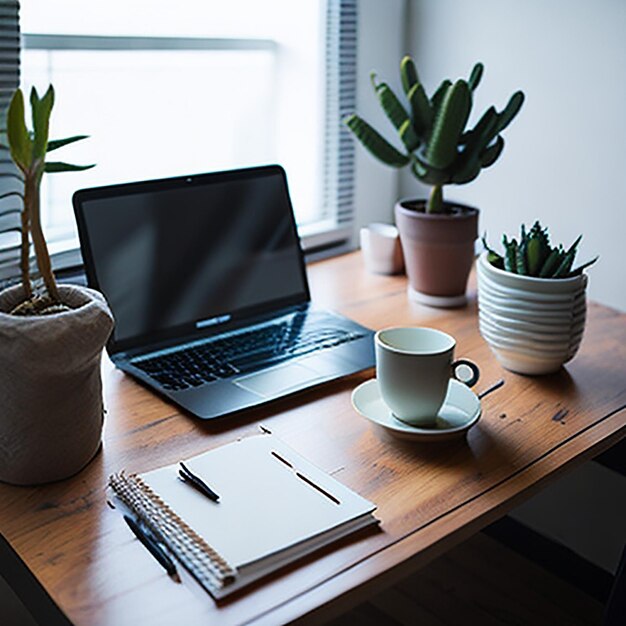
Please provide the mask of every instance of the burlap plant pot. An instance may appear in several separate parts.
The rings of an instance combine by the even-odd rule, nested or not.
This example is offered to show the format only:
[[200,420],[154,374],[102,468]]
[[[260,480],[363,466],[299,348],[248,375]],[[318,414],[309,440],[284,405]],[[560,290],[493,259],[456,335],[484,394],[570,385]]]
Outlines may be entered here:
[[102,295],[84,287],[61,285],[59,289],[62,301],[73,309],[69,311],[43,316],[15,316],[7,313],[24,298],[22,287],[13,287],[0,293],[0,481],[24,485],[45,483],[69,477],[84,467],[100,449],[104,413],[100,365],[102,350],[113,328],[113,317]]

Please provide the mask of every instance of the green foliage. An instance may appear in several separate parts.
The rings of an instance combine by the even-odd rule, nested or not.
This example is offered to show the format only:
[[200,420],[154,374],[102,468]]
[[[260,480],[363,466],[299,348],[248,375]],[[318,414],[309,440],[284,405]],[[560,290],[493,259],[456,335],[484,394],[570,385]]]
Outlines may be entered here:
[[6,116],[6,137],[10,154],[20,173],[16,175],[14,172],[0,173],[1,177],[17,177],[24,182],[24,193],[16,193],[23,199],[22,220],[22,247],[21,260],[22,282],[26,296],[29,301],[33,298],[29,266],[29,247],[32,240],[38,267],[47,293],[43,296],[47,302],[58,303],[58,292],[51,266],[47,247],[41,226],[40,205],[40,187],[42,178],[45,172],[79,171],[93,167],[93,165],[82,166],[59,162],[45,162],[47,153],[83,139],[84,134],[57,140],[49,140],[49,131],[50,119],[55,97],[54,90],[51,84],[41,99],[33,86],[30,95],[32,130],[27,127],[24,96],[20,88],[13,94]]
[[25,123],[24,99],[21,90],[18,89],[13,96],[8,109],[7,118],[7,135],[11,156],[16,165],[23,171],[29,167],[32,161],[32,156],[33,150],[31,138]]
[[75,142],[88,138],[88,135],[80,135],[58,140],[48,140],[47,153],[60,148]]
[[[472,107],[472,93],[479,85],[485,68],[480,62],[475,65],[468,80],[460,79],[455,82],[445,79],[429,99],[421,82],[411,56],[405,56],[400,63],[400,76],[406,104],[384,82],[378,83],[375,74],[371,76],[373,86],[385,114],[395,129],[402,145],[402,151],[395,147],[358,115],[350,115],[344,121],[364,147],[375,157],[387,165],[397,168],[408,166],[415,177],[424,183],[438,187],[449,184],[465,184],[475,179],[481,170],[494,164],[503,151],[504,141],[500,134],[513,120],[523,104],[524,96],[521,90],[515,93],[499,114],[493,106],[486,111],[473,128],[466,129]],[[446,205],[442,201],[433,203],[430,199],[427,205],[428,212],[444,212]],[[441,190],[430,195],[431,199],[441,199]]]
[[7,128],[6,133],[11,156],[16,165],[26,177],[40,175],[45,171],[75,171],[91,168],[95,165],[79,166],[64,164],[66,168],[60,168],[57,164],[49,170],[45,168],[45,157],[47,153],[83,139],[88,136],[80,135],[58,140],[49,140],[49,123],[55,97],[52,85],[50,85],[44,96],[40,98],[35,87],[31,89],[30,99],[32,123],[32,130],[27,129],[23,92],[18,88],[14,93],[7,112]]
[[597,257],[576,268],[572,269],[582,235],[566,250],[560,245],[556,247],[551,246],[547,228],[543,228],[537,220],[529,231],[522,224],[519,243],[515,238],[509,240],[505,234],[502,239],[505,254],[501,255],[489,247],[484,235],[483,244],[488,253],[487,259],[493,266],[516,274],[544,278],[567,278],[581,274],[583,270],[597,261]]

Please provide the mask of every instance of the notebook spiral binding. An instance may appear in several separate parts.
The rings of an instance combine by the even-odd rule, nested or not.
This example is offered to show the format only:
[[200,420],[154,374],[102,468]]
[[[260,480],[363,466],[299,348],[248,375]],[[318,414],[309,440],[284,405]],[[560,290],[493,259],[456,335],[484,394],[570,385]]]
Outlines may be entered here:
[[207,590],[220,589],[235,581],[236,571],[226,560],[189,526],[137,475],[120,472],[109,477],[109,485],[118,497],[149,529],[171,552],[182,564]]

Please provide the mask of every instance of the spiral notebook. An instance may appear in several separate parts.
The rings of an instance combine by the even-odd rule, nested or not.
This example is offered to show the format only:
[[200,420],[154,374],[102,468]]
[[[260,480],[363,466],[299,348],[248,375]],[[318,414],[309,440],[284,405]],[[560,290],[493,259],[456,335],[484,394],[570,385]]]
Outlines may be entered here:
[[312,552],[364,527],[378,523],[373,514],[375,506],[309,462],[273,435],[264,434],[239,440],[184,461],[185,465],[219,494],[219,501],[213,502],[179,478],[177,464],[140,475],[121,473],[110,476],[109,481],[116,503],[140,520],[211,595],[219,599]]

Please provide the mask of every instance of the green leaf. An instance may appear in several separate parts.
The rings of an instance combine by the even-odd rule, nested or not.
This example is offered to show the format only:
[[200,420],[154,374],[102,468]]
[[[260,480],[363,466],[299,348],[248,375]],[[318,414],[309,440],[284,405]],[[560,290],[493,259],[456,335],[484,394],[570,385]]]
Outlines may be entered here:
[[393,167],[402,167],[408,164],[410,160],[409,157],[401,153],[390,144],[374,129],[370,125],[357,115],[352,115],[345,119],[346,124],[366,149],[375,157],[384,163]]
[[581,274],[583,270],[595,263],[599,258],[599,256],[596,256],[596,257],[589,261],[579,266],[570,272],[569,277],[574,276]]
[[412,162],[411,171],[417,179],[429,185],[442,185],[450,182],[450,176],[448,170],[441,170],[433,167],[426,162],[421,151],[412,155]]
[[579,244],[582,239],[582,234],[578,236],[578,237],[570,247],[567,251],[567,255],[568,254],[575,252]]
[[377,75],[375,71],[371,71],[370,74],[370,81],[375,92],[378,88],[377,80],[376,82],[377,76]]
[[462,184],[466,184],[477,178],[482,168],[481,162],[476,156],[472,156],[472,158],[464,159],[461,166],[453,168],[454,170],[451,176],[451,181],[455,184],[461,185]]
[[24,171],[28,169],[32,162],[32,142],[25,124],[25,114],[23,92],[18,88],[13,95],[9,107],[7,115],[7,133],[11,155],[18,167]]
[[523,91],[518,91],[512,95],[504,110],[499,115],[499,119],[497,131],[498,134],[504,130],[509,125],[521,108],[525,98]]
[[504,258],[498,253],[490,247],[487,241],[487,234],[485,233],[482,237],[482,242],[484,247],[487,252],[487,259],[490,264],[500,269],[504,269]]
[[[519,244],[516,251],[516,270],[518,274],[523,275],[528,275],[528,271],[526,259],[526,248],[527,250],[526,235],[523,229],[522,231],[522,236]],[[522,224],[522,229],[524,228]]]
[[582,238],[581,234],[570,247],[567,251],[562,253],[559,260],[560,262],[557,266],[557,268],[553,275],[553,278],[563,278],[569,275],[577,253],[577,248]]
[[428,132],[432,123],[433,115],[433,111],[430,103],[422,85],[418,83],[412,87],[407,96],[410,102],[413,125],[418,134],[425,136]]
[[575,250],[566,253],[562,258],[561,262],[556,270],[553,275],[553,278],[562,278],[566,277],[569,273],[573,264],[576,252]]
[[[464,184],[476,178],[480,172],[482,165],[481,155],[487,146],[493,138],[498,121],[498,117],[494,107],[490,107],[483,115],[473,130],[466,134],[465,146],[462,153],[458,157],[453,166],[452,181],[457,184]],[[488,157],[493,157],[493,153],[488,153]],[[494,148],[495,152],[499,148]]]
[[503,244],[505,248],[505,252],[504,263],[505,270],[515,274],[517,273],[517,250],[518,246],[517,242],[515,238],[509,242],[505,234],[503,237]]
[[541,258],[545,260],[550,253],[551,249],[548,232],[547,228],[542,228],[538,220],[536,220],[531,229],[531,237],[537,239],[540,243],[540,254]]
[[504,259],[498,254],[492,251],[488,251],[487,259],[490,264],[499,269],[504,269]]
[[552,277],[554,272],[560,264],[563,255],[559,249],[553,248],[547,258],[539,272],[539,277],[544,278],[548,278]]
[[541,268],[546,259],[545,250],[541,240],[537,237],[531,236],[528,242],[526,250],[526,257],[528,272],[529,275],[536,276]]
[[45,173],[55,173],[73,171],[81,171],[93,168],[96,164],[84,165],[75,165],[62,162],[46,162],[44,168]]
[[419,146],[420,142],[419,138],[414,129],[411,123],[411,120],[407,118],[399,130],[399,135],[402,141],[406,148],[409,152],[413,152]]
[[504,139],[500,136],[498,136],[495,142],[483,150],[479,157],[480,163],[483,168],[486,168],[492,165],[499,157],[504,147]]
[[52,151],[60,148],[75,142],[88,138],[90,136],[84,135],[75,136],[58,140],[48,140],[47,151],[48,153]]
[[407,54],[402,60],[400,66],[400,71],[402,84],[404,91],[407,96],[415,84],[419,82],[417,71],[413,59]]
[[448,90],[452,85],[451,81],[448,79],[444,79],[436,91],[433,95],[431,99],[431,103],[434,113],[436,114]]
[[33,86],[31,89],[30,98],[31,111],[31,115],[33,115],[33,127],[35,123],[34,117],[34,113],[40,100],[36,87]]
[[486,147],[497,134],[496,130],[498,126],[498,115],[494,106],[490,106],[483,114],[473,129],[465,133],[464,138],[464,143],[469,147],[477,142],[478,138],[482,138],[480,143],[484,144],[482,150]]
[[485,250],[495,255],[500,256],[497,252],[490,247],[487,240],[487,233],[485,232],[481,238],[482,243]]
[[427,150],[427,160],[433,167],[444,169],[453,163],[457,155],[457,144],[467,122],[471,106],[471,98],[467,81],[459,80],[447,91],[436,117]]
[[409,119],[408,113],[392,90],[389,87],[386,83],[380,83],[377,87],[377,93],[383,110],[396,129],[399,130]]
[[52,108],[54,104],[54,89],[51,84],[43,97],[40,100],[34,86],[31,91],[31,103],[34,135],[33,148],[33,159],[45,159],[49,133],[49,122]]
[[468,80],[468,85],[473,92],[478,86],[483,75],[484,67],[482,63],[478,62],[474,66],[471,72],[470,76]]

